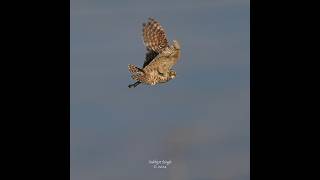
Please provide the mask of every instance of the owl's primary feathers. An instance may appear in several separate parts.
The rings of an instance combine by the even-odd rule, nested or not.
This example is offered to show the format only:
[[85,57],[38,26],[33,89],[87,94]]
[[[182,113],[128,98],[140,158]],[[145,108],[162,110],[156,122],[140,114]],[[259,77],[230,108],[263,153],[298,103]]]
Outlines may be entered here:
[[180,44],[175,40],[173,40],[173,45],[169,46],[165,31],[161,25],[157,21],[152,18],[149,18],[147,23],[143,23],[143,41],[146,47],[147,52],[144,63],[142,68],[129,64],[128,68],[132,75],[132,79],[137,81],[133,84],[129,85],[129,88],[135,87],[141,83],[152,85],[160,83],[164,83],[176,77],[176,73],[171,69],[177,62],[180,57]]

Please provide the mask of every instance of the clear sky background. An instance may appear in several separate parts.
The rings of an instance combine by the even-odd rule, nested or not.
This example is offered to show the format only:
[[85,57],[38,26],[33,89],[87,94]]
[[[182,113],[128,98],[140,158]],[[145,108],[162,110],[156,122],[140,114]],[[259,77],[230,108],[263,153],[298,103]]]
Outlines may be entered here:
[[[112,1],[102,0],[71,0],[71,58],[71,140],[71,180],[164,180],[250,180],[250,150],[250,109],[250,82],[249,78],[250,72],[250,42],[249,0],[131,0],[126,1],[116,0]],[[169,40],[177,39],[181,44],[181,59],[175,67],[178,76],[168,83],[155,86],[143,85],[130,89],[126,86],[132,82],[127,67],[128,63],[142,66],[145,55],[145,48],[142,42],[142,24],[149,17],[153,17],[160,22],[165,29]],[[173,162],[165,169],[155,169],[147,162],[150,160],[169,160]]]

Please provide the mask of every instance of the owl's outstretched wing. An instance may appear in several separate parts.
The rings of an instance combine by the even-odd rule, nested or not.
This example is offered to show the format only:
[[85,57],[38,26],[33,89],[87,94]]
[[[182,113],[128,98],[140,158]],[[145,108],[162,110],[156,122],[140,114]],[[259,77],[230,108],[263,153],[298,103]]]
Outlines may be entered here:
[[147,23],[143,23],[143,41],[145,45],[147,50],[146,57],[144,62],[143,67],[147,66],[153,59],[167,47],[169,46],[168,43],[164,29],[157,21],[152,18],[149,18]]
[[169,46],[168,43],[167,37],[163,27],[157,21],[152,18],[149,18],[147,23],[143,23],[143,40],[147,50],[151,50],[157,52],[157,53],[161,53],[163,50],[165,48]]

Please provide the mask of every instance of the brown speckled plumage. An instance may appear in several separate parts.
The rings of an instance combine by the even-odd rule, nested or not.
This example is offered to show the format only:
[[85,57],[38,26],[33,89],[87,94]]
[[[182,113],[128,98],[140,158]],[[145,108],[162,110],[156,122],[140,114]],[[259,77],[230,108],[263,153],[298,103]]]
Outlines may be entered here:
[[129,64],[128,68],[132,75],[131,79],[138,81],[133,84],[129,85],[129,87],[135,87],[141,83],[152,85],[163,83],[167,82],[175,77],[176,73],[171,69],[177,62],[180,57],[180,45],[177,41],[173,40],[173,45],[169,46],[164,29],[157,21],[150,17],[148,23],[143,23],[143,41],[146,47],[147,52],[142,70],[134,65]]

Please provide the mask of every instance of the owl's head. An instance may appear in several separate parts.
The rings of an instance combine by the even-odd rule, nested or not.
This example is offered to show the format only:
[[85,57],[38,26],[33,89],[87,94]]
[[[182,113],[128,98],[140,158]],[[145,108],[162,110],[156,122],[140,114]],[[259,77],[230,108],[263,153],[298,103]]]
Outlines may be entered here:
[[178,50],[180,50],[180,45],[178,41],[177,40],[173,40],[173,47]]
[[169,73],[170,78],[173,79],[176,77],[176,72],[172,70],[170,70]]

